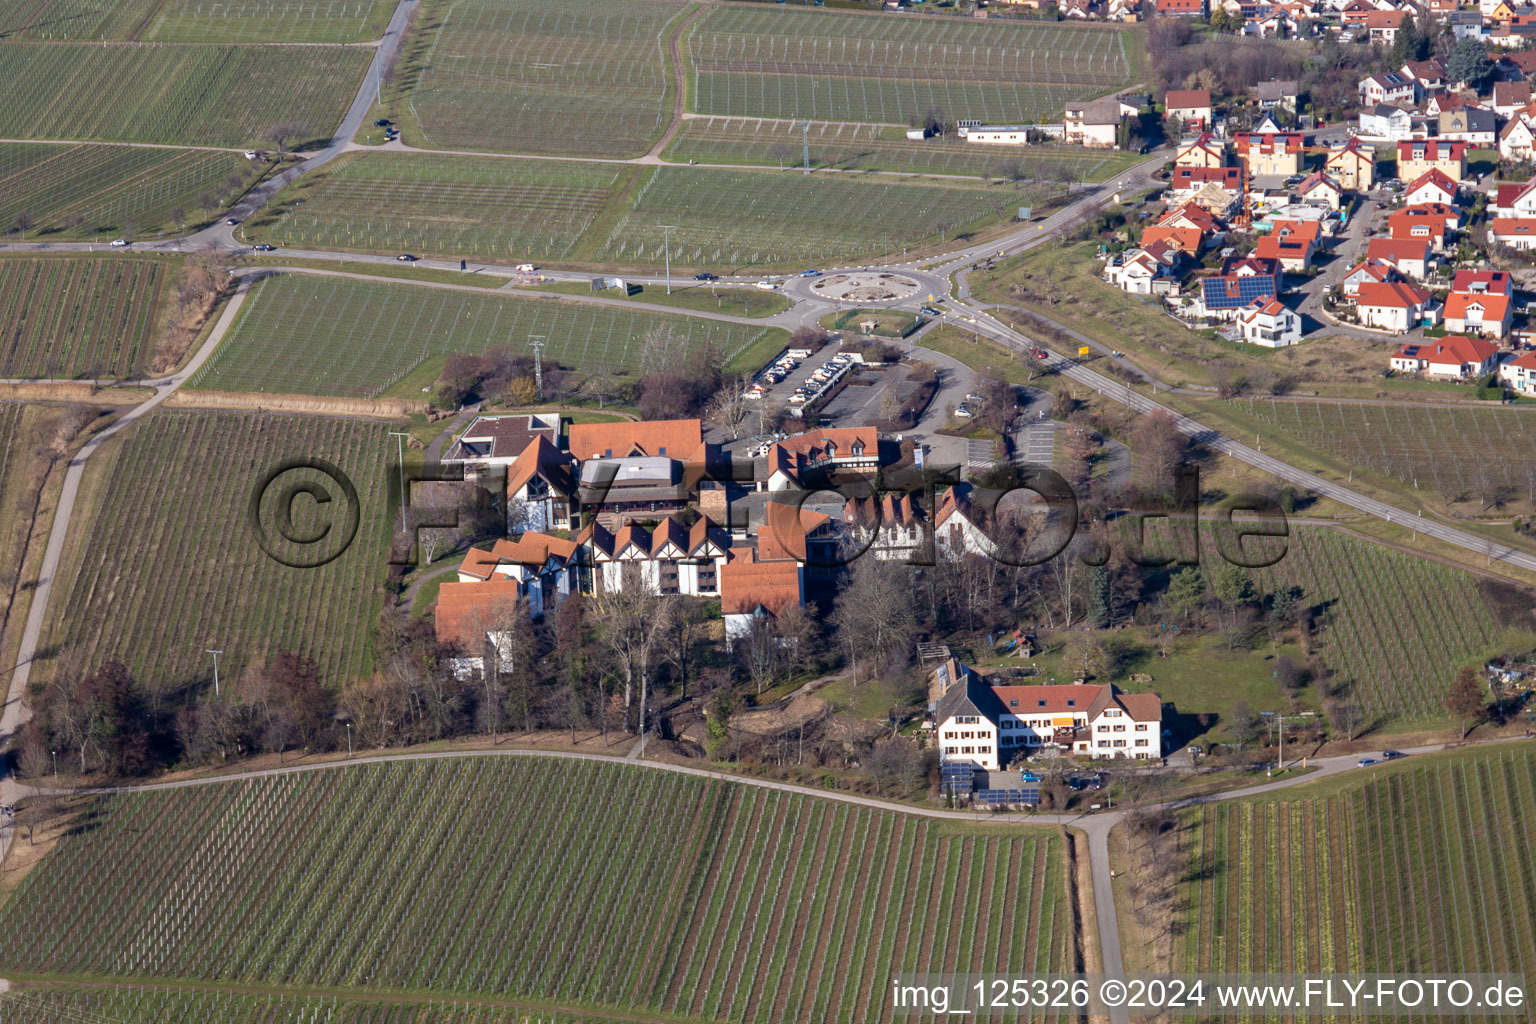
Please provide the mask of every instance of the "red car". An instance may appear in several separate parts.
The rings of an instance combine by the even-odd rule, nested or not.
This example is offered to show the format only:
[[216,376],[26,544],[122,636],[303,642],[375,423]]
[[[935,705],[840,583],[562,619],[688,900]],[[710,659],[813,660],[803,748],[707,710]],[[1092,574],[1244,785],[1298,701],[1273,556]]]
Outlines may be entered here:
[[1038,348],[1033,351],[1033,355],[1038,359],[1042,360],[1046,359],[1048,354],[1046,350]]

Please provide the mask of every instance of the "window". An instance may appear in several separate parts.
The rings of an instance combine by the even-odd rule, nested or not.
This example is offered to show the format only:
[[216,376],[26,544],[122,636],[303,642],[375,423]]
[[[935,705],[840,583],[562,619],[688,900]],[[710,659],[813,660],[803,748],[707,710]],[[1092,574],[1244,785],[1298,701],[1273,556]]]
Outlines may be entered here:
[[1105,740],[1098,740],[1097,746],[1101,748],[1106,748],[1110,746],[1109,741]]
[[1018,708],[1018,701],[1010,698],[1009,705],[1010,708]]
[[1126,741],[1118,739],[1112,742],[1115,747],[1126,747]]
[[1135,745],[1139,747],[1144,747],[1148,745],[1148,741],[1144,738],[1139,738],[1135,740]]
[[1043,699],[1038,699],[1038,707],[1042,708],[1046,707],[1046,701]]
[[1146,723],[1138,723],[1135,727],[1135,731],[1146,731],[1148,727]]
[[1068,708],[1074,708],[1076,703],[1074,699],[1069,699],[1065,702]]

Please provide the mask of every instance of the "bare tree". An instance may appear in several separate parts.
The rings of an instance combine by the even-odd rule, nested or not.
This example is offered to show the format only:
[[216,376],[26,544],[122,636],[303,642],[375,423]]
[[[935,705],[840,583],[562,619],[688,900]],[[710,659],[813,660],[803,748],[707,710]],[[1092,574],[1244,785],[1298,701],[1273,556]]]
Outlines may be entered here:
[[727,379],[711,399],[706,414],[709,420],[724,429],[733,439],[738,436],[747,420],[754,402],[745,397],[747,382],[745,376]]
[[862,652],[871,660],[871,668],[895,654],[897,646],[906,643],[907,629],[914,615],[912,590],[904,566],[866,554],[854,562],[846,584],[837,601],[833,617],[833,623],[847,646],[855,664],[855,681],[857,681],[857,655]]
[[27,233],[35,224],[29,212],[22,210],[15,214],[12,223],[12,231],[19,234],[24,241]]
[[794,150],[793,146],[786,141],[781,140],[774,143],[770,148],[770,155],[778,161],[779,169],[783,171],[786,161],[793,156]]
[[649,692],[654,661],[668,631],[671,606],[642,579],[638,565],[625,565],[621,585],[595,596],[603,640],[612,654],[624,684],[623,706],[627,723],[638,696],[638,729],[643,747],[648,711]]

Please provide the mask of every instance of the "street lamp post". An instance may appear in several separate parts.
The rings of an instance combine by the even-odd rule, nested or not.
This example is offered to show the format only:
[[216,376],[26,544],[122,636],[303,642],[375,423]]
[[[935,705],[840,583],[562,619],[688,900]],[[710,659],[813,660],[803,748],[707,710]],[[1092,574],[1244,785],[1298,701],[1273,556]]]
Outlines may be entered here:
[[51,751],[53,767],[53,774],[56,780],[58,774],[57,765],[57,753],[55,749]]
[[348,750],[348,754],[349,760],[352,756],[351,727],[350,720],[345,723],[347,732]]
[[209,653],[213,655],[214,659],[214,673],[215,693],[217,699],[220,695],[220,687],[218,669],[218,657],[223,653],[222,650],[205,649],[205,653]]
[[670,231],[676,225],[657,225],[663,228],[664,232],[664,237],[666,277],[666,294],[671,295],[670,260]]

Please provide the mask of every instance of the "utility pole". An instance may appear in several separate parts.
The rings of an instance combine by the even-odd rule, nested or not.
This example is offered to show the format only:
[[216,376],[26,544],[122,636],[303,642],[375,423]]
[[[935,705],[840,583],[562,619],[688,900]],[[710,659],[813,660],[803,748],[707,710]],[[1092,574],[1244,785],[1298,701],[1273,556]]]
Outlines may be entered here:
[[537,401],[541,403],[544,401],[544,395],[542,379],[542,364],[541,353],[546,339],[542,336],[530,336],[529,341],[534,355],[535,365],[536,393]]
[[656,225],[663,228],[664,232],[665,257],[666,273],[666,294],[671,295],[670,262],[670,243],[669,234],[670,230],[676,227],[675,225]]
[[397,436],[397,461],[399,470],[401,525],[400,529],[403,534],[407,530],[406,513],[407,497],[405,491],[405,484],[403,472],[403,439],[409,435],[403,432],[389,432],[389,436]]
[[218,670],[218,658],[223,652],[219,650],[205,649],[205,653],[209,653],[213,655],[214,661],[214,673],[215,693],[217,699],[220,695],[220,688]]
[[803,141],[803,174],[810,174],[809,160],[808,137],[808,132],[810,125],[810,121],[805,121],[798,126],[802,129]]

